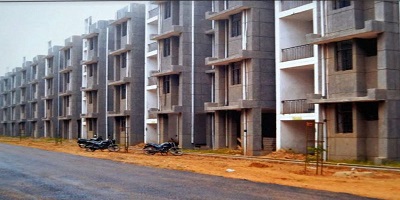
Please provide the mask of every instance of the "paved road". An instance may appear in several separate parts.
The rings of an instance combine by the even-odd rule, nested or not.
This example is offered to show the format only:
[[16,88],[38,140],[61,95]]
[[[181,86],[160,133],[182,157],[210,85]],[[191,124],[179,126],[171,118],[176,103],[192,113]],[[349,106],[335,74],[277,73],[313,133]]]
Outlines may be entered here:
[[3,144],[0,143],[0,199],[121,199],[214,199],[320,199],[367,199],[347,194],[326,192],[271,184],[264,184],[241,180],[211,176],[179,171],[160,169],[138,166],[105,160],[88,158],[66,154]]

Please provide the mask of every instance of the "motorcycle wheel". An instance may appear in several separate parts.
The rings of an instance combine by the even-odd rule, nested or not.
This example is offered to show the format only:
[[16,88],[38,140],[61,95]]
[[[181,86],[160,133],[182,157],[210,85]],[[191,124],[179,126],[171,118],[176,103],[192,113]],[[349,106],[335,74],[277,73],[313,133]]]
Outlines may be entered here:
[[120,149],[118,145],[110,145],[108,148],[109,151],[112,152],[118,152]]
[[154,155],[156,151],[154,147],[148,146],[150,147],[147,147],[143,149],[144,153],[144,154],[149,155]]
[[85,148],[86,144],[80,143],[82,144],[78,144],[80,148]]
[[95,148],[91,147],[86,147],[86,151],[94,152],[95,150]]
[[173,155],[175,156],[179,156],[183,155],[182,149],[178,148],[172,148],[168,151]]

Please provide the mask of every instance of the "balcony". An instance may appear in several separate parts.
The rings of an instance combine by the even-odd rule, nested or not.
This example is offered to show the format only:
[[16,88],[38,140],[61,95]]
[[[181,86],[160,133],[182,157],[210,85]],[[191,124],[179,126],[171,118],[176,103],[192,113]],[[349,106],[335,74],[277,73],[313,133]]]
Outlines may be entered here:
[[282,0],[281,3],[281,11],[285,11],[291,9],[305,5],[314,2],[311,0],[295,0],[297,1],[289,0]]
[[171,29],[169,29],[171,30],[157,35],[152,36],[151,39],[152,40],[160,40],[168,38],[175,36],[179,36],[182,32],[185,32],[185,30],[183,26],[176,25],[172,25]]
[[313,113],[314,111],[314,104],[311,104],[307,103],[307,99],[298,99],[294,100],[285,100],[280,103],[282,103],[282,107],[281,114],[286,114],[303,113]]
[[155,77],[148,77],[147,87],[148,86],[157,85],[157,78]]
[[313,51],[313,45],[312,45],[306,44],[308,45],[303,45],[287,48],[281,50],[281,61],[284,62],[288,61],[301,59],[305,58],[309,58],[314,56]]
[[110,55],[114,55],[113,56],[122,54],[123,53],[127,52],[133,49],[133,46],[130,44],[123,44],[125,45],[120,45],[122,46],[118,49],[114,51],[112,51],[108,54]]
[[239,50],[239,52],[237,54],[230,56],[226,58],[222,58],[206,57],[205,60],[205,65],[211,66],[212,65],[219,66],[228,65],[228,64],[240,61],[247,59],[254,58],[265,58],[265,54],[262,52],[247,50]]
[[146,118],[151,119],[156,119],[157,118],[157,114],[158,110],[157,108],[149,108],[148,111],[148,117]]
[[320,94],[309,94],[307,95],[308,103],[313,104],[328,104],[337,103],[358,102],[368,102],[379,101],[383,101],[387,99],[387,91],[386,89],[382,89],[370,88],[372,89],[367,89],[367,94],[364,96],[352,96],[333,98],[325,97]]
[[249,2],[243,1],[242,0],[242,5],[238,5],[231,7],[228,9],[218,12],[210,12],[212,11],[206,12],[205,17],[208,20],[228,20],[230,16],[241,12],[244,10],[249,9],[250,7],[250,6],[246,4],[250,4]]
[[340,41],[349,40],[355,38],[371,38],[378,37],[376,36],[384,31],[385,31],[385,22],[372,20],[369,20],[364,22],[364,28],[360,29],[350,29],[325,35],[326,36],[322,36],[319,34],[307,34],[306,37],[307,43],[314,44],[324,44],[336,42]]
[[153,8],[153,9],[148,11],[148,19],[152,18],[156,16],[158,16],[159,11],[159,7],[155,7],[157,8]]
[[157,42],[153,42],[153,43],[148,44],[148,52],[150,52],[154,51],[158,49],[158,43]]
[[162,70],[163,71],[151,71],[151,76],[153,77],[164,76],[168,75],[179,74],[184,71],[184,67],[181,65],[169,65],[164,67],[167,68]]

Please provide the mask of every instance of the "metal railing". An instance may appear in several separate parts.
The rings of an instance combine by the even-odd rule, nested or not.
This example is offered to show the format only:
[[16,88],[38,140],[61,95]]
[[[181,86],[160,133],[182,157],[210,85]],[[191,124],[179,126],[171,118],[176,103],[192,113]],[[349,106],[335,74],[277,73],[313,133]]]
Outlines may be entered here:
[[153,9],[148,11],[148,17],[149,19],[153,17],[158,15],[159,11],[159,7],[157,7]]
[[298,7],[306,4],[312,3],[312,0],[294,0],[296,1],[290,0],[282,0],[281,3],[281,11],[283,11]]
[[303,113],[313,113],[314,111],[314,104],[308,104],[306,99],[298,99],[296,100],[285,100],[281,102],[282,104],[282,108],[281,113],[284,114]]
[[150,52],[156,50],[157,50],[158,46],[158,43],[157,42],[153,42],[153,43],[148,44],[148,52]]
[[302,45],[288,48],[282,49],[281,52],[282,55],[281,60],[282,62],[300,59],[305,58],[313,57],[314,56],[313,51],[313,45],[307,44],[306,45]]

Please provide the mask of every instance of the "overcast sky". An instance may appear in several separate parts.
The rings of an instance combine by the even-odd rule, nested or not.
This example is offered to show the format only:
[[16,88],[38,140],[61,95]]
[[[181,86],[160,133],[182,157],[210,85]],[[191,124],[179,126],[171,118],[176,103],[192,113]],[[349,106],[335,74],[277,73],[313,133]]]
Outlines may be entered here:
[[92,23],[101,20],[114,20],[116,11],[126,6],[131,2],[127,1],[123,2],[122,1],[72,2],[12,2],[6,3],[0,1],[0,77],[16,67],[21,67],[23,62],[23,57],[30,61],[37,55],[47,55],[48,41],[51,40],[53,45],[64,45],[64,40],[73,35],[82,35],[84,32],[84,20],[92,15]]

